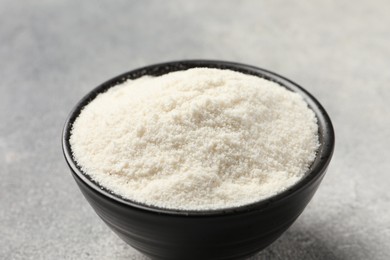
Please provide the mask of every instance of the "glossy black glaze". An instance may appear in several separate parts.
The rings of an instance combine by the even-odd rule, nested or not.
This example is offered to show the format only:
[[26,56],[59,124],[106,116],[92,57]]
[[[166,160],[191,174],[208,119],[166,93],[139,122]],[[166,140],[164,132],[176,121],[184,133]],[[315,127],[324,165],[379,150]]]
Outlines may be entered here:
[[[114,232],[130,245],[154,259],[243,259],[252,255],[265,248],[275,240],[292,224],[305,208],[317,189],[325,173],[332,156],[334,145],[334,134],[331,122],[327,114],[318,101],[303,89],[291,81],[271,72],[251,66],[222,61],[192,60],[172,62],[154,65],[131,71],[116,77],[104,83],[93,90],[79,102],[71,113],[64,127],[62,144],[65,157],[78,186],[95,211]],[[234,70],[268,79],[302,95],[318,118],[320,146],[316,159],[307,175],[299,182],[289,189],[271,198],[245,206],[220,210],[198,211],[190,211],[174,210],[151,207],[119,197],[102,187],[81,171],[72,158],[69,140],[71,126],[83,107],[105,90],[128,79],[134,79],[144,75],[151,75],[158,76],[169,72],[188,69],[195,67],[207,67]]]

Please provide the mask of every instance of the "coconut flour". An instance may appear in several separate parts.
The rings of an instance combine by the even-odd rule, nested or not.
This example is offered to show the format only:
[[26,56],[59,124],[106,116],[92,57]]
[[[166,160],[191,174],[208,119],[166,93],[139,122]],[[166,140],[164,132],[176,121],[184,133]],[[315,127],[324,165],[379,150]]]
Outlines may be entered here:
[[228,70],[196,68],[184,71],[174,72],[158,77],[144,77],[134,80],[129,80],[99,95],[85,107],[75,121],[71,132],[70,143],[74,158],[81,169],[93,179],[114,193],[124,198],[146,204],[164,208],[194,210],[219,209],[252,203],[274,195],[290,187],[304,176],[314,159],[318,145],[318,128],[316,118],[301,96],[265,79]]

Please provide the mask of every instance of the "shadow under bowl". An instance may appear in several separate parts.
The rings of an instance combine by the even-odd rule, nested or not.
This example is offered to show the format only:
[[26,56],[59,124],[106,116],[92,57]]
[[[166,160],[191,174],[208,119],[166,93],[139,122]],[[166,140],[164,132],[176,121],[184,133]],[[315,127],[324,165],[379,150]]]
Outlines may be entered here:
[[[100,218],[120,237],[131,246],[153,259],[243,259],[255,254],[274,242],[300,215],[316,191],[325,173],[332,156],[334,147],[334,133],[331,121],[325,110],[316,99],[305,90],[288,79],[266,70],[247,65],[222,61],[197,60],[171,62],[153,65],[128,72],[114,78],[102,84],[90,92],[78,103],[70,114],[64,126],[62,143],[64,155],[74,178],[83,194]],[[146,205],[125,199],[114,194],[94,181],[78,167],[72,156],[69,140],[72,124],[78,116],[83,108],[99,94],[104,92],[108,89],[129,79],[135,79],[145,75],[159,76],[171,72],[189,69],[197,67],[227,69],[257,76],[275,82],[289,90],[300,94],[314,112],[318,120],[320,145],[316,158],[305,177],[289,189],[270,198],[255,203],[233,208],[213,210],[192,211],[165,209]]]

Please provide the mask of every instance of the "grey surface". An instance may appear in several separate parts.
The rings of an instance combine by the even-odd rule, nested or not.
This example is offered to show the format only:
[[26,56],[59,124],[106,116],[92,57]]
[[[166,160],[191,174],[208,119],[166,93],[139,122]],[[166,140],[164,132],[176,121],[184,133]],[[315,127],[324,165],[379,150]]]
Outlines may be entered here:
[[77,189],[63,158],[60,143],[62,127],[67,115],[78,100],[93,87],[118,74],[138,67],[164,61],[192,58],[223,59],[251,64],[273,70],[299,83],[316,96],[328,111],[334,123],[337,137],[336,151],[327,175],[315,197],[300,218],[280,239],[253,259],[390,259],[390,168],[389,164],[390,118],[390,26],[390,3],[386,1],[214,1],[130,1],[48,1],[0,1],[0,259],[146,259],[114,235],[98,218]]

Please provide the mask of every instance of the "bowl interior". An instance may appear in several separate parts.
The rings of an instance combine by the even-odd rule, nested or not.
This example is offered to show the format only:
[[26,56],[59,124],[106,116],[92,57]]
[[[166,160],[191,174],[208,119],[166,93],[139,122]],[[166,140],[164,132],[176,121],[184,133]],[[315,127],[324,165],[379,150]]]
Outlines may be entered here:
[[[123,204],[153,213],[160,214],[196,216],[213,216],[230,214],[250,211],[255,210],[261,210],[268,205],[285,199],[317,179],[329,164],[334,148],[334,136],[333,127],[329,117],[324,109],[321,105],[312,95],[295,83],[281,76],[269,71],[259,68],[242,64],[222,61],[200,60],[189,60],[187,61],[180,61],[157,64],[131,71],[118,76],[100,85],[87,94],[75,107],[71,112],[64,126],[62,144],[65,158],[75,177],[79,178],[90,187],[105,196],[110,198],[114,202]],[[212,210],[178,210],[161,208],[144,204],[120,197],[90,178],[88,174],[84,173],[73,159],[69,141],[70,133],[73,123],[80,113],[82,109],[99,94],[104,92],[108,89],[129,79],[135,79],[145,75],[158,76],[171,72],[189,69],[196,67],[205,67],[212,68],[227,69],[253,75],[275,82],[289,90],[300,94],[314,112],[318,120],[320,148],[318,148],[317,155],[309,170],[303,178],[294,185],[272,197],[253,203],[237,207]]]

